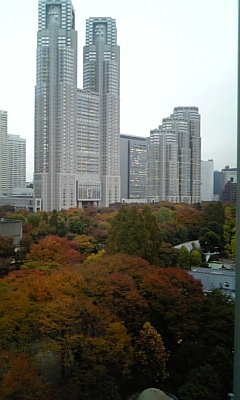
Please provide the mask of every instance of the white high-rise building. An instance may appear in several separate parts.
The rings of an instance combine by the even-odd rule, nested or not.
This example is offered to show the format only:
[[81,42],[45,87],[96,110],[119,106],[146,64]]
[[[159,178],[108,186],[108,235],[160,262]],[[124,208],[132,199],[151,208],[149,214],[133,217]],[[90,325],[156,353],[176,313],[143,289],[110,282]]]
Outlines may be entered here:
[[202,160],[201,163],[201,201],[213,201],[214,183],[214,162],[212,159],[206,161]]
[[76,171],[77,187],[77,206],[81,208],[89,204],[93,205],[97,207],[100,203],[101,199],[100,165],[100,111],[99,94],[95,92],[86,91],[78,88],[77,97],[77,148],[76,146],[77,153],[76,157],[77,163]]
[[0,196],[6,196],[12,193],[13,189],[25,188],[26,184],[26,139],[21,138],[19,135],[12,135],[8,134],[8,116],[7,111],[0,110]]
[[7,111],[0,110],[0,196],[2,196],[7,190],[7,149],[8,129],[8,118]]
[[200,121],[201,117],[198,111],[198,107],[175,107],[173,115],[178,118],[186,120],[188,124],[189,134],[189,146],[191,154],[190,177],[190,189],[191,203],[197,203],[201,202],[201,138],[200,134],[201,128]]
[[7,179],[8,193],[12,192],[13,189],[20,188],[26,188],[26,139],[21,138],[19,135],[15,135],[9,134],[8,137],[8,160]]
[[86,22],[86,44],[84,47],[83,64],[83,89],[98,93],[100,102],[100,134],[99,138],[100,152],[100,163],[101,197],[101,205],[104,206],[120,201],[120,49],[117,43],[116,21],[111,18],[89,18]]
[[37,70],[35,94],[35,150],[34,183],[35,199],[41,199],[41,208],[47,211],[66,209],[76,206],[76,161],[77,119],[77,33],[75,29],[75,13],[71,0],[39,0],[39,17],[37,47]]
[[177,107],[171,116],[163,119],[162,124],[159,128],[151,131],[150,136],[148,150],[148,201],[163,201],[165,200],[177,203],[181,202],[192,203],[197,203],[201,201],[200,191],[201,187],[201,149],[200,126],[200,117],[197,107]]

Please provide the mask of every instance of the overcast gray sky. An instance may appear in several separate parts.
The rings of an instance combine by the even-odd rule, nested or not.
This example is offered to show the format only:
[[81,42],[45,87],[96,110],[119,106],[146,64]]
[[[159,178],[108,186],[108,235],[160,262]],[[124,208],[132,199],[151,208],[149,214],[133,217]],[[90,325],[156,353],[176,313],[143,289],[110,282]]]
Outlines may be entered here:
[[[121,133],[143,136],[149,136],[150,130],[159,126],[164,118],[171,114],[175,106],[198,106],[201,115],[202,159],[213,159],[215,168],[219,170],[227,165],[236,166],[237,118],[237,0],[101,0],[73,0],[76,16],[76,28],[78,32],[78,87],[82,88],[82,51],[85,41],[85,20],[90,17],[111,17],[117,19],[118,43],[121,48]],[[27,179],[32,180],[34,145],[34,97],[38,11],[38,0],[0,0],[0,109],[8,111],[8,133],[18,134],[27,139]]]

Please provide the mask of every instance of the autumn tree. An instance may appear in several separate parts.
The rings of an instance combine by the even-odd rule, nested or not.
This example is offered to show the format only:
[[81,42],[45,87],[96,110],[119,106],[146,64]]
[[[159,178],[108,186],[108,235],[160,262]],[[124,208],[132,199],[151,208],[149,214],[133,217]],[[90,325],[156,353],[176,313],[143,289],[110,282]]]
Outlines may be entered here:
[[198,330],[199,318],[199,313],[202,308],[204,298],[201,284],[193,278],[186,272],[176,268],[158,268],[152,273],[146,276],[141,286],[141,293],[148,303],[149,309],[149,321],[162,336],[165,344],[168,349],[174,348],[177,344],[194,337]]
[[45,269],[54,269],[62,267],[60,266],[73,265],[79,263],[83,261],[85,257],[82,255],[80,253],[77,243],[70,241],[65,238],[60,238],[57,236],[48,236],[40,240],[36,245],[35,243],[30,246],[30,250],[26,257],[26,261],[22,267],[24,269],[28,268],[29,269],[35,268],[44,270]]
[[146,261],[139,258],[135,258],[122,254],[118,254],[114,256],[106,255],[95,261],[81,264],[78,269],[85,280],[87,284],[84,292],[98,305],[108,309],[120,320],[124,322],[129,332],[136,334],[142,326],[147,316],[148,304],[139,291],[139,285],[149,271],[153,270]]
[[140,332],[138,337],[135,342],[135,348],[136,368],[139,374],[137,379],[146,387],[152,387],[159,386],[162,382],[167,377],[166,366],[168,355],[164,346],[163,341],[161,336],[154,328],[149,322],[146,322]]
[[9,400],[13,399],[18,400],[42,400],[47,399],[48,386],[39,379],[35,361],[34,358],[25,353],[17,355],[11,352],[2,351],[0,354],[0,395],[1,400]]
[[234,258],[236,257],[236,207],[234,206],[227,206],[229,207],[225,207],[225,218],[226,216],[225,222],[223,228],[224,243],[224,248],[225,252],[229,257]]

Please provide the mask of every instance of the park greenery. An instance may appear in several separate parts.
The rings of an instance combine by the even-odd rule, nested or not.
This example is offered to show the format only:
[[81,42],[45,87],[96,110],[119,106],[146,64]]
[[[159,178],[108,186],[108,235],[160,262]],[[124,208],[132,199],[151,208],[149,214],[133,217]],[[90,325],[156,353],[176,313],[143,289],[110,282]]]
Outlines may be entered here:
[[[97,210],[92,208],[32,213],[24,211],[15,212],[10,206],[0,208],[0,218],[22,220],[23,233],[19,248],[15,248],[11,237],[0,236],[0,400],[114,400],[125,400],[132,394],[143,390],[148,387],[156,387],[174,394],[181,400],[224,400],[232,389],[234,303],[231,298],[217,290],[204,294],[200,283],[187,272],[192,267],[205,266],[204,252],[219,252],[221,256],[234,259],[236,252],[236,206],[217,203],[206,203],[195,205],[163,203],[148,205],[117,205]],[[193,245],[191,253],[184,246],[179,250],[174,247],[182,242],[200,240],[202,252]]]

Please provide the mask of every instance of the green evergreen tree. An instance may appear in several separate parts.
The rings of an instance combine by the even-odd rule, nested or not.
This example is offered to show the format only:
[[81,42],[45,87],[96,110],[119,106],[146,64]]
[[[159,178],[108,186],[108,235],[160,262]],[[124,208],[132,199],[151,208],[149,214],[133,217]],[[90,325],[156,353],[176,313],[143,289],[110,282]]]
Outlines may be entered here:
[[151,263],[157,265],[160,263],[160,250],[162,241],[160,229],[158,227],[155,216],[152,215],[150,207],[146,207],[140,212],[135,205],[129,208],[122,206],[119,210],[118,214],[112,219],[106,249],[107,254],[125,253],[134,256],[139,256],[145,259]]
[[190,267],[197,267],[195,268],[201,267],[202,263],[202,260],[200,252],[197,250],[195,249],[190,252]]
[[190,270],[190,254],[185,246],[182,246],[180,250],[178,260],[178,264],[180,268],[186,270]]

